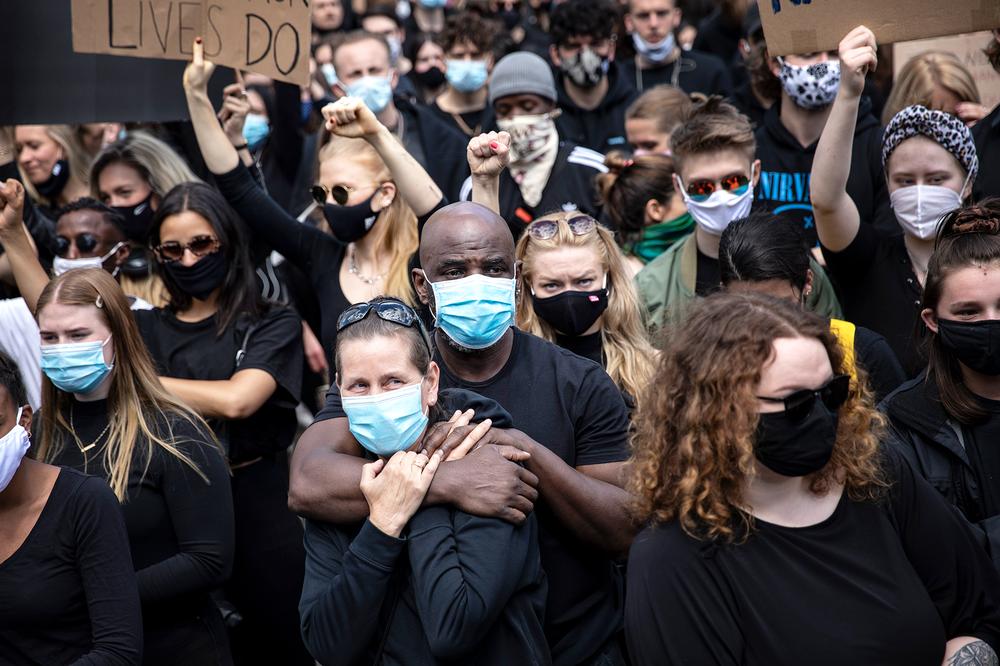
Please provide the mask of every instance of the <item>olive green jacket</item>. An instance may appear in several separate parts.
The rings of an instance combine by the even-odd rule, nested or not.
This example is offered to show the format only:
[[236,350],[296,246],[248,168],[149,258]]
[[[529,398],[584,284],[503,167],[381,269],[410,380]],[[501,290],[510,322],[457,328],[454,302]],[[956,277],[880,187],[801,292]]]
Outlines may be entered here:
[[[677,323],[682,317],[687,306],[695,297],[697,258],[697,246],[694,232],[670,247],[662,254],[650,262],[636,275],[635,279],[640,298],[646,310],[646,321],[650,330],[657,330],[668,324]],[[831,283],[822,267],[810,256],[810,267],[814,275],[811,294],[806,298],[806,307],[825,318],[843,318],[842,311]]]

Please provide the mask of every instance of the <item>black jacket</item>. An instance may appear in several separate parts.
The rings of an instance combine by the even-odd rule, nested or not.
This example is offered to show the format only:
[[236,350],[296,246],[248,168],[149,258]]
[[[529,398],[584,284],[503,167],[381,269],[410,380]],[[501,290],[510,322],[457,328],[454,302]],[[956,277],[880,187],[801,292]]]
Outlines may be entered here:
[[915,471],[927,480],[977,528],[983,544],[990,554],[995,564],[1000,568],[1000,516],[993,507],[986,506],[978,485],[978,480],[967,455],[964,444],[968,437],[961,425],[948,418],[941,404],[936,384],[919,377],[903,384],[883,401],[881,409],[889,417],[890,427],[886,443],[899,451]]
[[422,165],[447,198],[453,201],[457,200],[464,181],[469,174],[466,152],[468,140],[458,129],[448,125],[431,110],[408,96],[396,95],[394,99],[395,105],[402,116],[406,133],[415,132],[419,134],[420,145],[423,151]]
[[[780,100],[765,112],[763,125],[756,130],[757,158],[761,160],[761,177],[753,197],[776,213],[782,213],[801,223],[813,242],[817,240],[810,198],[810,178],[817,142],[804,148],[780,121]],[[872,115],[870,99],[862,98],[854,138],[851,167],[846,190],[856,204],[862,224],[873,224],[882,235],[897,235],[901,232],[891,210],[881,162],[881,146],[882,130],[877,119]]]
[[973,198],[977,201],[987,196],[1000,196],[1000,105],[987,116],[978,122],[972,129],[979,159],[979,169],[978,176],[973,189]]
[[565,88],[564,77],[556,73],[558,99],[557,104],[562,111],[555,121],[561,138],[602,153],[617,150],[629,151],[625,130],[625,113],[628,107],[639,94],[626,76],[623,76],[616,62],[611,62],[607,74],[609,86],[607,93],[596,108],[588,110],[579,107],[568,95]]
[[[579,210],[598,220],[601,212],[595,185],[596,176],[607,171],[603,163],[604,155],[567,141],[561,141],[555,163],[538,205],[532,208],[525,203],[517,184],[507,169],[501,173],[499,198],[501,215],[507,222],[516,241],[529,223],[537,217],[551,212]],[[462,185],[461,200],[471,200],[471,177]]]

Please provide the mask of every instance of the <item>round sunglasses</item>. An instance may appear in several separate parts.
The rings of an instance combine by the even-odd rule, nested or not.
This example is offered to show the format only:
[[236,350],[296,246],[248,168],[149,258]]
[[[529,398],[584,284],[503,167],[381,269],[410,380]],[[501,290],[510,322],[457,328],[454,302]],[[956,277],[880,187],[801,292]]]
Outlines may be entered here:
[[[533,238],[540,240],[548,240],[552,238],[557,234],[560,223],[558,220],[543,219],[533,222],[528,226],[527,233]],[[586,215],[579,215],[568,219],[565,222],[573,234],[579,236],[589,233],[596,228],[597,224],[595,219]]]

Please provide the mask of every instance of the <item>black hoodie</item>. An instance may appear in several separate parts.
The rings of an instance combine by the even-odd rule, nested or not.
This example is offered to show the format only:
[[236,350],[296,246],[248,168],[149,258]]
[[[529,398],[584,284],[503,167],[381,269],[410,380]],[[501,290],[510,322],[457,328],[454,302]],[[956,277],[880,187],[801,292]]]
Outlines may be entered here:
[[622,75],[616,63],[611,61],[607,75],[609,87],[607,93],[596,108],[589,110],[582,109],[570,98],[565,89],[565,84],[561,74],[556,73],[558,98],[557,105],[562,111],[555,121],[561,139],[566,140],[601,153],[606,153],[612,150],[630,151],[625,133],[625,111],[638,94],[627,78]]
[[[774,213],[782,213],[801,223],[814,244],[817,239],[810,198],[810,178],[817,142],[804,148],[780,121],[780,100],[764,113],[764,124],[756,130],[757,157],[761,162],[761,177],[754,195],[755,200],[763,202]],[[890,207],[881,161],[882,128],[871,112],[871,102],[866,98],[862,98],[854,138],[851,168],[846,189],[857,207],[862,223],[873,224],[880,235],[892,236],[901,233]]]

